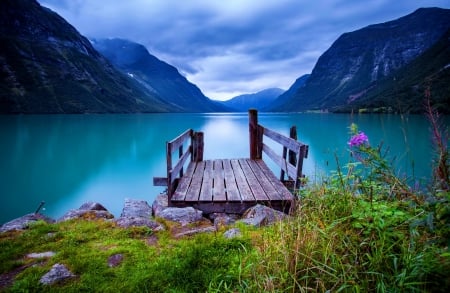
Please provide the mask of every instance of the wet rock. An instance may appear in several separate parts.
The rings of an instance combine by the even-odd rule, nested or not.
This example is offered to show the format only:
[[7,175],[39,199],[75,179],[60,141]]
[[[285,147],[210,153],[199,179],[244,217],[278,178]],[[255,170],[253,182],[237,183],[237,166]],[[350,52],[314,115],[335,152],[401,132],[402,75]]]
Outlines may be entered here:
[[242,236],[241,230],[237,228],[233,228],[231,229],[226,231],[223,235],[225,238],[230,239],[240,237]]
[[153,216],[157,217],[162,211],[168,207],[168,198],[167,194],[159,194],[154,201],[152,205]]
[[37,214],[31,213],[15,219],[2,225],[0,228],[0,233],[17,230],[23,230],[28,228],[30,224],[31,224],[40,220],[42,220],[47,223],[52,223],[56,222],[52,219],[45,216],[41,214]]
[[197,210],[192,207],[178,208],[171,207],[164,209],[159,215],[159,217],[171,221],[180,223],[183,226],[203,220],[203,212],[199,210]]
[[124,258],[123,254],[114,254],[108,258],[108,266],[111,267],[116,267],[122,263]]
[[59,283],[72,278],[76,277],[73,273],[68,270],[65,265],[59,264],[55,264],[47,274],[46,274],[40,279],[40,283],[46,285],[50,285],[55,283]]
[[246,224],[258,227],[272,224],[278,221],[285,219],[287,216],[285,213],[278,211],[263,205],[259,204],[247,210],[244,214],[242,218],[239,222],[242,222]]

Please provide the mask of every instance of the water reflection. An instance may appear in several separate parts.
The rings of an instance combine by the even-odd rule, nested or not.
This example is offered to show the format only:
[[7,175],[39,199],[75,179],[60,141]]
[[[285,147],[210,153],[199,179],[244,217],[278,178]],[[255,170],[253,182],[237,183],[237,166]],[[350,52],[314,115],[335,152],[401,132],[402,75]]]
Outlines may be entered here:
[[[0,223],[33,211],[42,200],[46,201],[46,213],[53,217],[60,217],[67,209],[76,208],[88,200],[100,202],[119,217],[125,197],[144,199],[151,203],[156,195],[165,189],[152,186],[152,176],[165,176],[165,142],[172,139],[188,128],[203,131],[205,135],[205,159],[249,157],[248,134],[248,119],[246,113],[202,114],[95,115],[0,116],[0,204],[1,208]],[[390,158],[397,157],[398,170],[418,177],[431,176],[430,162],[431,148],[427,120],[421,116],[364,115],[276,114],[261,113],[258,120],[261,124],[278,132],[288,135],[290,126],[297,125],[299,140],[310,145],[309,157],[305,160],[304,171],[312,180],[336,168],[336,156],[342,165],[350,160],[347,147],[349,124],[355,122],[369,137],[370,143],[375,145],[382,141],[389,147]]]

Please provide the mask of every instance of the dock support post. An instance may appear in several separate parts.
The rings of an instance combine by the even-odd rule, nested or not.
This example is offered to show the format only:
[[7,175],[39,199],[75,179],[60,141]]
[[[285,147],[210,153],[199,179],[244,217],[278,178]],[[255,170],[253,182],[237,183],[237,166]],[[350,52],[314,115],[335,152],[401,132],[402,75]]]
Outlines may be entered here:
[[256,159],[260,159],[261,155],[260,154],[259,148],[260,144],[259,139],[260,135],[258,133],[258,114],[256,109],[249,109],[248,113],[249,115],[249,133],[250,155],[250,159],[254,160]]
[[204,133],[202,132],[194,132],[192,140],[193,148],[193,152],[192,161],[197,162],[199,162],[203,160],[204,146]]

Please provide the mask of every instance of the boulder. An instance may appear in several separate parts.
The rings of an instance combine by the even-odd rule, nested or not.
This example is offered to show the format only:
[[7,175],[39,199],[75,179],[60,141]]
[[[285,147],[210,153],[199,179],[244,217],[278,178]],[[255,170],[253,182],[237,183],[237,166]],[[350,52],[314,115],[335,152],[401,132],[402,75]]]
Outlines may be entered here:
[[52,223],[56,222],[52,219],[40,214],[31,213],[15,219],[2,225],[0,228],[0,233],[17,230],[23,230],[28,228],[30,224],[31,224],[37,221],[41,220],[47,223]]
[[56,283],[62,282],[68,279],[76,277],[73,273],[68,270],[65,265],[59,264],[55,264],[48,273],[41,277],[40,282],[42,284],[46,285],[50,285]]
[[138,217],[121,217],[116,220],[117,225],[124,228],[135,227],[146,227],[150,228],[154,231],[159,231],[164,230],[164,227],[160,224],[159,223],[148,218]]
[[240,237],[242,236],[241,230],[237,228],[233,228],[231,229],[226,231],[223,235],[225,238],[230,239]]
[[124,206],[121,215],[116,221],[117,225],[124,228],[133,227],[146,227],[150,228],[155,231],[164,230],[164,228],[162,225],[151,219],[152,215],[152,210],[146,201],[142,200],[136,200],[126,198]]
[[212,221],[213,220],[215,227],[218,229],[222,227],[228,226],[233,224],[239,219],[239,215],[235,214],[217,213],[212,213],[214,214],[210,214],[209,217]]
[[78,218],[87,219],[111,219],[115,217],[103,206],[99,203],[93,202],[86,202],[80,206],[80,208],[74,210],[70,210],[63,215],[58,221],[59,222],[65,221],[73,219],[80,219]]
[[146,201],[142,200],[138,200],[126,198],[125,201],[124,207],[123,209],[120,217],[125,218],[150,218],[152,215],[152,210],[151,208]]
[[33,253],[27,254],[27,257],[30,258],[40,259],[41,258],[49,258],[53,257],[56,253],[52,251],[46,251],[48,252],[37,253]]
[[167,194],[159,194],[154,201],[152,205],[153,216],[157,217],[162,211],[168,207],[168,198]]
[[285,213],[278,211],[263,205],[258,204],[247,210],[244,214],[242,218],[239,222],[242,222],[246,224],[258,227],[272,224],[278,221],[285,219],[287,216]]
[[203,220],[203,212],[199,210],[194,209],[193,207],[177,208],[173,207],[169,207],[160,212],[158,216],[163,219],[171,221],[180,223],[182,226],[189,225],[187,224],[198,222]]
[[177,233],[173,236],[176,238],[178,238],[186,236],[190,236],[201,233],[209,233],[216,232],[216,230],[214,226],[208,226],[206,227],[200,227],[194,228],[184,231]]

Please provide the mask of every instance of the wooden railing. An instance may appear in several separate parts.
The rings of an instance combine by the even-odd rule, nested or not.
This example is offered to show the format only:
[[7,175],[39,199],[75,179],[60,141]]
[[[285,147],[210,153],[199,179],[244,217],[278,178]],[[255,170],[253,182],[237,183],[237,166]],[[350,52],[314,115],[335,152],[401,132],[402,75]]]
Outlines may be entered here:
[[[187,160],[198,162],[203,160],[204,143],[203,140],[204,135],[203,132],[196,132],[191,129],[189,129],[184,132],[174,139],[166,143],[167,177],[153,177],[153,186],[167,186],[167,192],[170,199],[175,190],[177,181],[179,179],[183,176],[183,168]],[[178,151],[178,158],[174,163],[173,159],[173,155]],[[186,150],[184,147],[188,140],[190,140]]]
[[[298,189],[301,183],[303,163],[303,159],[308,157],[308,146],[296,140],[297,138],[296,128],[294,125],[290,130],[290,137],[285,136],[270,129],[264,127],[258,123],[258,119],[257,110],[251,109],[249,111],[249,123],[250,145],[250,159],[262,159],[263,152],[281,169],[280,176],[280,181],[286,183],[291,181],[293,185],[293,188]],[[279,155],[264,142],[264,136],[283,146],[283,152],[281,156]],[[286,174],[288,178],[284,178]]]
[[[281,168],[280,179],[285,184],[290,183],[294,189],[300,188],[302,173],[303,159],[307,157],[308,151],[308,146],[296,140],[297,136],[295,127],[291,128],[290,137],[285,136],[270,129],[264,127],[258,124],[258,119],[257,110],[250,109],[249,112],[250,154],[250,159],[256,160],[261,159],[263,152],[275,163]],[[167,177],[153,177],[153,185],[158,186],[167,186],[167,192],[169,200],[169,204],[177,185],[177,181],[183,176],[183,168],[188,158],[193,162],[199,162],[203,160],[204,140],[204,136],[203,132],[196,132],[191,129],[188,129],[176,138],[166,143]],[[281,156],[279,155],[264,142],[264,136],[283,146],[283,152]],[[179,155],[174,157],[174,153]],[[187,148],[183,147],[187,144]],[[172,160],[176,157],[176,161]],[[189,144],[186,143],[190,140]]]

